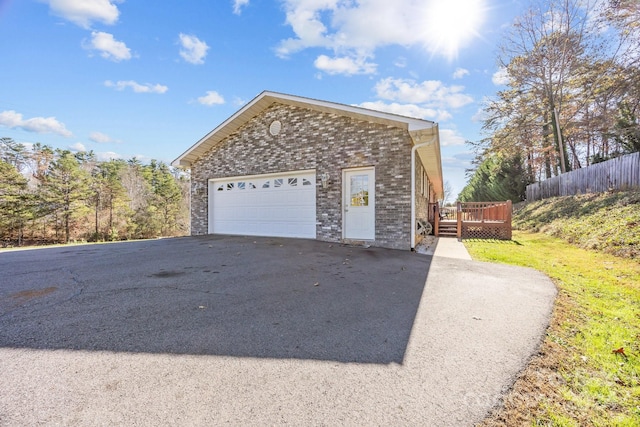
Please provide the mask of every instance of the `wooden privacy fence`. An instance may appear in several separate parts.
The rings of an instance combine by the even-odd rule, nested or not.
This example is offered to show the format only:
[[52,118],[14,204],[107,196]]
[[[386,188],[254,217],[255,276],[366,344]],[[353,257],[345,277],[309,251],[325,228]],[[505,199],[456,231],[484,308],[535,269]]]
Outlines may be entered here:
[[640,151],[579,169],[539,182],[528,185],[526,189],[526,200],[530,202],[552,197],[565,196],[588,193],[596,193],[614,190],[621,190],[640,187]]

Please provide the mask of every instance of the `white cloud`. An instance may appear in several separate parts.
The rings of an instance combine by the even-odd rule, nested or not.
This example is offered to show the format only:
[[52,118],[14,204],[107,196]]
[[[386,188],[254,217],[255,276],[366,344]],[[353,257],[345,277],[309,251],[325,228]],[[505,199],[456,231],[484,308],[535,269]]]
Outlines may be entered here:
[[[128,158],[135,158],[143,163],[148,162],[152,160],[152,157],[142,154],[136,154]],[[167,163],[170,163],[170,161],[167,161]]]
[[119,3],[119,0],[46,0],[52,13],[70,21],[81,27],[88,29],[94,20],[106,24],[111,25],[116,23],[119,17],[119,11],[117,7],[114,3]]
[[132,57],[131,52],[124,42],[115,40],[113,35],[108,33],[103,32],[93,31],[91,34],[91,41],[88,43],[83,43],[83,48],[91,50],[97,50],[103,58],[117,62],[124,60],[128,60]]
[[280,41],[276,48],[277,56],[286,57],[307,48],[325,48],[333,51],[335,55],[343,56],[372,57],[377,48],[391,45],[410,46],[422,46],[433,55],[440,55],[451,59],[456,56],[459,48],[465,46],[478,35],[477,29],[484,19],[485,0],[396,0],[392,1],[384,0],[354,1],[340,0],[282,0],[286,16],[286,23],[293,30],[294,36]]
[[234,14],[240,15],[243,7],[247,6],[249,4],[249,0],[234,0],[233,11]]
[[472,117],[471,120],[476,123],[480,122],[480,123],[484,122],[489,119],[490,116],[483,108],[479,108],[476,112]]
[[108,80],[103,83],[107,87],[115,88],[117,90],[121,91],[128,87],[129,87],[136,93],[154,93],[163,94],[169,90],[167,86],[156,84],[155,85],[146,83],[144,84],[140,84],[136,82],[131,80],[127,81],[121,81],[113,82]]
[[442,82],[433,80],[424,81],[420,83],[410,79],[402,79],[386,78],[381,80],[376,84],[375,89],[378,97],[384,99],[398,102],[424,104],[430,107],[439,108],[459,108],[473,102],[473,97],[463,93],[464,87],[455,85],[451,86],[446,86]]
[[[104,162],[109,161],[113,159],[121,159],[122,157],[121,155],[115,152],[109,151],[105,152],[100,152],[96,153],[96,157],[98,161],[102,161]],[[140,159],[139,156],[138,159]]]
[[452,79],[460,79],[464,77],[465,75],[469,75],[470,74],[469,70],[462,68],[457,68],[454,72],[452,77],[454,78]]
[[0,125],[11,128],[20,127],[23,122],[22,115],[12,110],[7,110],[0,113]]
[[386,103],[382,101],[377,101],[373,102],[366,102],[356,105],[363,108],[411,117],[435,121],[445,121],[452,118],[448,112],[424,107],[414,104]]
[[464,137],[458,134],[457,131],[450,129],[445,129],[439,128],[440,141],[442,146],[457,146],[464,145],[466,141]]
[[89,135],[89,139],[94,142],[102,144],[111,143],[120,143],[121,141],[113,139],[109,135],[99,132],[93,132]]
[[197,98],[197,100],[200,104],[208,106],[225,104],[224,98],[216,91],[207,91],[205,96]]
[[510,79],[506,68],[502,67],[494,73],[492,77],[492,81],[496,86],[507,85],[509,84]]
[[71,132],[67,130],[64,124],[60,122],[54,117],[36,117],[24,120],[23,115],[12,110],[9,110],[0,112],[0,126],[4,126],[10,128],[20,128],[26,131],[38,133],[42,134],[47,133],[51,133],[67,137],[73,136]]
[[[372,102],[365,102],[358,105],[361,107],[411,117],[430,120],[438,122],[446,122],[452,120],[453,116],[447,109],[457,109],[474,102],[472,97],[464,93],[464,87],[457,85],[447,86],[440,81],[432,80],[417,82],[411,79],[391,78],[384,78],[377,82],[374,89],[379,100]],[[450,131],[445,130],[446,143],[450,145],[457,145],[465,141],[454,138]]]
[[462,148],[450,148],[452,149],[443,148],[442,159],[443,173],[446,178],[446,180],[450,182],[454,188],[453,196],[456,197],[459,193],[467,184],[465,176],[467,170],[473,167],[472,163],[476,156],[473,151],[460,151]]
[[179,36],[181,48],[179,54],[184,60],[192,64],[203,64],[209,47],[205,42],[200,40],[196,36],[180,33]]
[[69,146],[68,147],[70,150],[79,152],[82,151],[86,151],[86,149],[85,145],[80,142],[76,142],[76,143]]
[[377,65],[373,63],[366,62],[366,58],[362,57],[358,58],[342,57],[330,58],[325,55],[320,55],[314,62],[315,67],[324,72],[331,75],[340,74],[348,75],[361,74],[370,74],[375,73]]
[[395,60],[394,65],[399,68],[405,68],[407,65],[407,60],[405,57],[401,56]]
[[239,97],[235,96],[237,97],[234,97],[233,104],[236,106],[240,107],[246,104],[248,102],[243,99]]

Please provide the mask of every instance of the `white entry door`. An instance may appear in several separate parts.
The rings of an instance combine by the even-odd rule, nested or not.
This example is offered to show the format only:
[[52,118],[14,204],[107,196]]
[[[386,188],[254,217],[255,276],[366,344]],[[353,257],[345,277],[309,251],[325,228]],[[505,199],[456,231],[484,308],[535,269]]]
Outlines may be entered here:
[[371,240],[375,240],[375,172],[374,168],[362,168],[358,169],[343,170],[343,205],[344,209],[343,224],[343,234],[345,239]]

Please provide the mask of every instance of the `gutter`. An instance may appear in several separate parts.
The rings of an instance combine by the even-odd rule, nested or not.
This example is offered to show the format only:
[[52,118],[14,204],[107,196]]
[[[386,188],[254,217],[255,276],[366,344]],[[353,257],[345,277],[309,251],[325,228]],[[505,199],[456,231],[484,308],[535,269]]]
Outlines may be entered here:
[[435,127],[436,131],[435,134],[430,141],[414,145],[411,150],[411,251],[415,251],[416,229],[416,206],[415,202],[416,194],[415,163],[415,158],[417,149],[435,143],[437,139],[438,135],[438,128],[437,123]]

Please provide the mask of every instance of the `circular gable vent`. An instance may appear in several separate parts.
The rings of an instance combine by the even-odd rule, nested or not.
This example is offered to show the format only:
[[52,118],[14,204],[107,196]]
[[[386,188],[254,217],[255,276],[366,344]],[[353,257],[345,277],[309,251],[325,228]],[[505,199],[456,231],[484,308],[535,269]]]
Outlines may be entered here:
[[272,122],[269,128],[269,131],[271,135],[275,136],[279,134],[281,130],[282,126],[281,122],[277,120],[276,120]]

